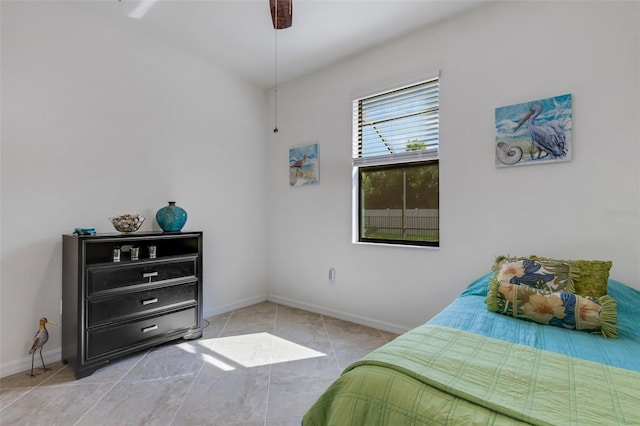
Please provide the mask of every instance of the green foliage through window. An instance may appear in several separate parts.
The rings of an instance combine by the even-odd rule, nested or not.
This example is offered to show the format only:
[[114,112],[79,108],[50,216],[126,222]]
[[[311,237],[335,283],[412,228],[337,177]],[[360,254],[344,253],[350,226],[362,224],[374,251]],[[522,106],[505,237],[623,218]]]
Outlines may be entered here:
[[353,156],[354,166],[357,170],[358,200],[357,210],[358,224],[358,241],[416,245],[439,246],[439,111],[438,78],[423,83],[367,98],[354,101],[354,137]]

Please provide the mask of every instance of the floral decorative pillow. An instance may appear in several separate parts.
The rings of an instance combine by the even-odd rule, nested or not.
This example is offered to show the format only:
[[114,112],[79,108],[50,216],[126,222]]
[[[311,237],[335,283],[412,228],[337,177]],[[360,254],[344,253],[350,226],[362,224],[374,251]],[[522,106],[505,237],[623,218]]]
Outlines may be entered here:
[[505,256],[498,256],[494,264],[492,281],[524,285],[551,292],[566,291],[582,295],[582,296],[599,297],[606,295],[609,273],[612,263],[611,261],[588,260],[561,260],[534,256],[514,258]]
[[516,318],[564,328],[587,331],[607,337],[616,338],[618,334],[615,299],[607,295],[597,298],[587,297],[568,292],[556,292],[550,293],[530,286],[500,282],[490,287],[487,299],[487,306],[490,311],[501,313]]
[[551,292],[562,291],[573,285],[571,281],[576,278],[575,274],[570,274],[570,267],[567,262],[558,260],[537,258],[534,255],[527,258],[516,258],[498,257],[493,267],[494,273],[491,282],[506,283],[529,286],[533,288]]

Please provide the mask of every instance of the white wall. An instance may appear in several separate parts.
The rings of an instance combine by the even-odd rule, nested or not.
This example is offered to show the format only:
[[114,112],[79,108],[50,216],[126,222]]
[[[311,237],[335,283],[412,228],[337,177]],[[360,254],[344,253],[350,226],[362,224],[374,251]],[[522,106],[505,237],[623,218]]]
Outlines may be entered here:
[[[130,28],[134,23],[115,27],[99,19],[95,8],[109,7],[112,2],[2,2],[1,186],[0,376],[26,368],[27,354],[40,315],[59,322],[61,237],[77,226],[95,226],[99,232],[111,232],[106,217],[135,210],[149,218],[143,229],[152,229],[155,210],[174,199],[190,213],[186,229],[205,231],[205,315],[223,311],[267,297],[304,307],[400,331],[423,322],[442,308],[472,280],[488,271],[493,256],[504,253],[613,260],[612,277],[640,289],[640,157],[639,8],[636,2],[499,2],[279,87],[279,134],[266,134],[274,114],[261,91],[218,69],[146,38]],[[441,246],[439,250],[359,245],[351,244],[351,101],[354,96],[408,81],[439,69],[442,73]],[[567,163],[500,169],[493,167],[494,108],[565,93],[574,94],[574,159]],[[320,185],[294,188],[288,186],[288,148],[316,140],[320,143]],[[50,326],[52,337],[46,348],[47,363],[60,358],[60,329]],[[329,285],[327,270],[336,267],[336,283]],[[632,213],[615,217],[605,213],[612,210]]]
[[[173,199],[190,213],[185,230],[204,230],[204,315],[225,311],[266,297],[265,219],[258,213],[265,210],[264,184],[265,93],[222,70],[164,46],[133,31],[134,22],[116,26],[99,19],[101,8],[120,6],[117,2],[2,2],[2,20],[1,259],[0,369],[1,376],[28,368],[28,353],[41,316],[60,322],[59,305],[61,290],[61,233],[71,233],[76,226],[95,227],[98,232],[114,232],[107,217],[128,212],[137,212],[148,218],[142,229],[157,229],[155,211]],[[51,338],[45,349],[47,363],[60,359],[60,327],[50,326]]]
[[[279,87],[278,114],[280,132],[268,140],[269,224],[269,298],[394,330],[402,330],[420,324],[438,312],[475,279],[487,273],[495,256],[501,254],[613,260],[612,277],[640,289],[640,273],[639,76],[638,26],[640,14],[638,2],[498,2]],[[441,145],[440,180],[441,246],[440,250],[351,244],[351,100],[356,96],[405,82],[441,69]],[[494,108],[572,92],[574,157],[571,162],[499,169],[494,168]],[[288,147],[315,140],[320,144],[320,185],[289,188],[287,176]],[[328,267],[336,267],[336,282],[331,285],[327,279]]]

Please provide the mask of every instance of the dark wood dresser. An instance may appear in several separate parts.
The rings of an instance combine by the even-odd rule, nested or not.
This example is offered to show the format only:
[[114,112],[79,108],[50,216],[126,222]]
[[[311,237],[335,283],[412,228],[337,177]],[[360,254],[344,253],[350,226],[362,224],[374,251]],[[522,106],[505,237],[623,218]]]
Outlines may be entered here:
[[[62,300],[62,361],[71,364],[76,378],[81,378],[89,375],[112,360],[178,338],[193,339],[202,337],[202,232],[141,232],[129,234],[63,235]],[[133,257],[131,248],[138,248],[138,258]],[[153,246],[157,254],[153,258]],[[119,252],[119,261],[115,260]]]

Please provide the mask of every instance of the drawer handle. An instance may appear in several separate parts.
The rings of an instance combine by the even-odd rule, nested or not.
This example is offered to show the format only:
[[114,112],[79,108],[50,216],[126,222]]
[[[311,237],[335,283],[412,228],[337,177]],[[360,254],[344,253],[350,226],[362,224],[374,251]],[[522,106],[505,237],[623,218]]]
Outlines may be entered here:
[[151,298],[153,299],[142,300],[141,302],[143,306],[151,304],[156,303],[158,302],[158,298]]
[[158,329],[158,326],[156,325],[151,325],[153,326],[146,327],[142,329],[142,332],[145,333]]
[[159,275],[157,271],[155,272],[143,273],[143,278],[147,278],[149,279],[148,283],[151,283],[152,281],[152,277],[156,277]]

